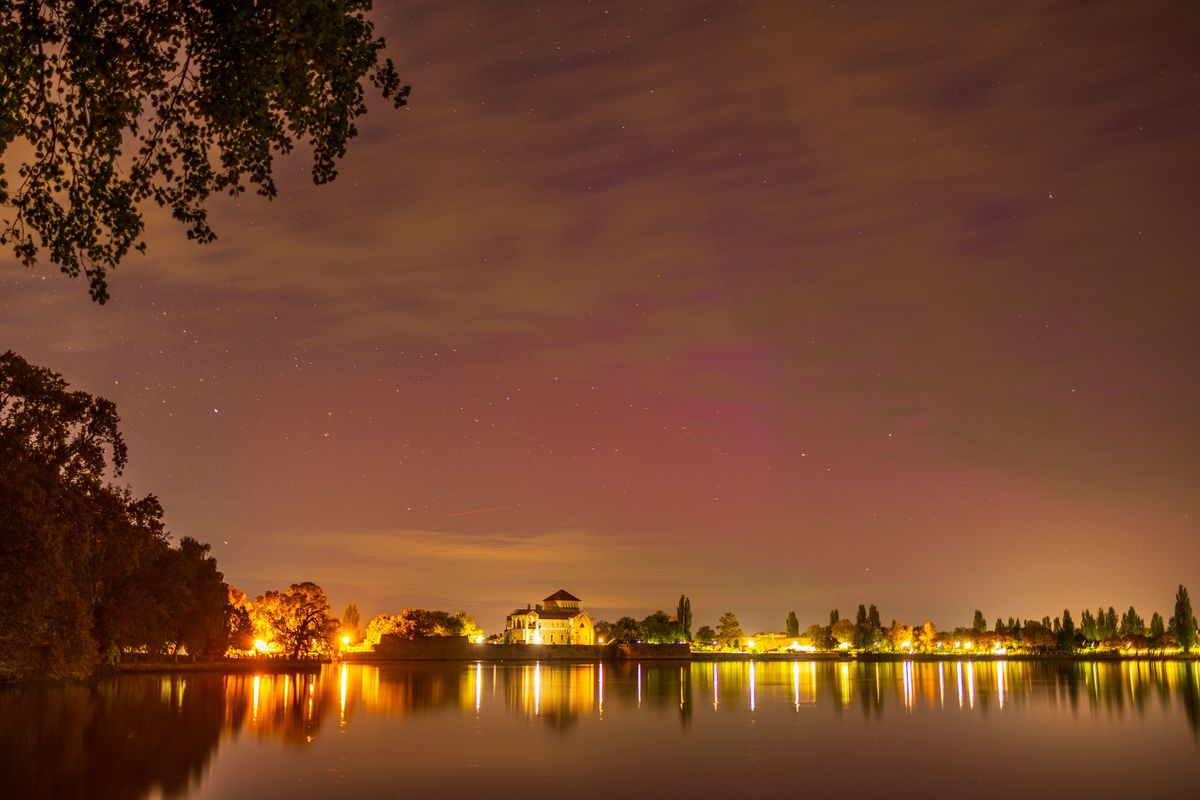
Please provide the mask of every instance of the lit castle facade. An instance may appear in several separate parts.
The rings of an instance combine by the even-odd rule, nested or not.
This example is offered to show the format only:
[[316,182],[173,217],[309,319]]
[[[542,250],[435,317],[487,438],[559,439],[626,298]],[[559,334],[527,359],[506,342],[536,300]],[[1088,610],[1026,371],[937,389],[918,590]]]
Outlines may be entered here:
[[563,590],[559,590],[535,606],[516,610],[507,616],[504,642],[510,643],[559,645],[564,644],[576,644],[591,645],[595,643],[594,623],[590,615],[580,609],[580,599]]

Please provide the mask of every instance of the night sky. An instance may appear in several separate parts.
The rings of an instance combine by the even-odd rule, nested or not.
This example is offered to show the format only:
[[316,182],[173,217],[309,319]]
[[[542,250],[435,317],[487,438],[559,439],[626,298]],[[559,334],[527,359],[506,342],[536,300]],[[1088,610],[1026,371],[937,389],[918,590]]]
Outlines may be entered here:
[[210,541],[227,579],[250,594],[308,579],[325,586],[337,612],[354,600],[365,617],[410,606],[469,611],[494,633],[507,611],[566,587],[599,619],[673,608],[681,591],[691,595],[697,626],[733,609],[747,630],[780,629],[793,608],[805,625],[874,601],[887,621],[969,624],[972,615],[1034,617],[1108,604],[1168,614],[1178,582],[1200,591],[1200,14],[1196,3],[453,2],[379,2],[373,14],[413,95],[406,111],[375,98],[334,184],[314,188],[303,156],[279,162],[280,198],[214,202],[215,245],[198,246],[159,211],[148,216],[148,256],[133,256],[111,276],[112,302],[102,308],[48,264],[25,270],[6,253],[0,267],[0,344],[119,404],[131,457],[123,482],[163,500],[171,532]]

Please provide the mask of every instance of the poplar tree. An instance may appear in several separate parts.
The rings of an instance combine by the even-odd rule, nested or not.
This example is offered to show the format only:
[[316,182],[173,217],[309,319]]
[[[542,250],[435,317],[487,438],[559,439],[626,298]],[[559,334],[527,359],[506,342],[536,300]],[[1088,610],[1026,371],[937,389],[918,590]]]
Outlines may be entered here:
[[691,634],[692,614],[690,599],[686,595],[681,594],[677,607],[677,620],[679,627],[683,634],[685,640],[690,641],[692,638]]
[[1184,652],[1190,652],[1195,645],[1197,636],[1197,623],[1193,613],[1188,592],[1181,583],[1178,588],[1175,600],[1175,609],[1171,624],[1171,629]]
[[799,634],[799,622],[795,611],[790,611],[787,616],[786,621],[786,634],[790,637],[797,637]]
[[1074,622],[1071,616],[1069,609],[1064,609],[1061,625],[1061,641],[1068,651],[1074,650],[1075,627]]

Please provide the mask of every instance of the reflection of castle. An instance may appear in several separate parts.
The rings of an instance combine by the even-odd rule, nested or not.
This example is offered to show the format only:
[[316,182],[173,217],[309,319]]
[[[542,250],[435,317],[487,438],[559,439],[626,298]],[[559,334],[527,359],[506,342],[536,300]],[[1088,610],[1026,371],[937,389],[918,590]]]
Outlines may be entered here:
[[593,621],[589,614],[579,608],[580,600],[564,590],[559,590],[534,607],[514,611],[506,618],[505,642],[529,644],[572,644],[593,645],[595,640]]

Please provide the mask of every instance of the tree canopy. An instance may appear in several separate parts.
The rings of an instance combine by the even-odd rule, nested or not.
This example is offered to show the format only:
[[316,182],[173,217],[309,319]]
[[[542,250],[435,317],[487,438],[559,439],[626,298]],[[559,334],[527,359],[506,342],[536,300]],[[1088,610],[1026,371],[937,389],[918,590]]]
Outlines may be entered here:
[[0,510],[0,654],[0,679],[32,676],[81,677],[91,673],[103,659],[116,662],[123,652],[222,654],[232,629],[227,588],[206,545],[186,536],[173,548],[162,520],[163,510],[155,496],[135,497],[130,490],[110,483],[126,465],[127,455],[116,407],[110,401],[70,389],[62,377],[9,351],[0,355]]
[[142,207],[148,200],[166,208],[185,226],[187,237],[203,243],[215,239],[205,204],[213,193],[241,194],[248,186],[267,199],[275,196],[274,159],[303,143],[311,150],[313,183],[323,184],[336,178],[336,164],[357,132],[355,120],[366,112],[365,84],[371,84],[399,108],[409,95],[367,15],[372,0],[260,0],[256,2],[143,0],[15,0],[0,10],[0,156],[16,150],[19,165],[12,176],[0,162],[0,240],[23,264],[32,265],[43,253],[69,276],[86,275],[92,299],[103,304],[108,298],[107,274],[132,250],[144,251]]
[[266,635],[278,644],[291,659],[328,653],[333,648],[339,622],[333,615],[329,602],[322,588],[311,581],[292,584],[286,592],[268,591],[253,601],[253,614],[260,620]]

